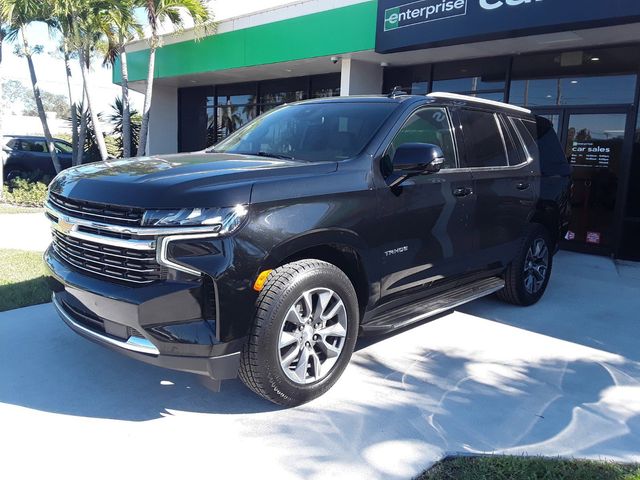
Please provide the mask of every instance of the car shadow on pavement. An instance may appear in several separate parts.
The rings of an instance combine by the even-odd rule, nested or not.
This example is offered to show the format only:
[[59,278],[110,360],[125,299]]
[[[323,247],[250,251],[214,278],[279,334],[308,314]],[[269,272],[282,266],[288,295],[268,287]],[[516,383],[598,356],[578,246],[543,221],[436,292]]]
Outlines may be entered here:
[[204,385],[199,376],[163,369],[136,361],[86,340],[71,332],[56,315],[51,305],[47,304],[0,314],[0,402],[8,403],[50,412],[91,417],[138,421],[143,421],[170,415],[172,410],[206,413],[256,413],[276,410],[280,408],[253,395],[240,381],[223,382],[222,394],[216,394]]

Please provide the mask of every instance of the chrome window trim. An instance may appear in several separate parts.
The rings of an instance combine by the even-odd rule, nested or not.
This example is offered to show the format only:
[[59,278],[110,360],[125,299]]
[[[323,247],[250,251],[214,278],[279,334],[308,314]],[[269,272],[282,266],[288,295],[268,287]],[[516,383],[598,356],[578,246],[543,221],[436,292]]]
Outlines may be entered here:
[[67,323],[73,328],[89,336],[97,339],[102,342],[134,352],[159,356],[160,353],[158,349],[152,342],[145,338],[135,337],[131,336],[126,342],[110,337],[87,328],[74,320],[66,311],[54,293],[52,296],[52,301],[58,313],[63,319]]
[[[58,219],[62,219],[67,222],[76,225],[123,234],[128,234],[140,237],[153,237],[166,235],[183,234],[214,233],[220,228],[218,225],[212,226],[178,227],[159,228],[145,227],[133,227],[107,224],[79,218],[66,215],[58,210],[48,202],[45,205],[46,212]],[[96,236],[102,239],[109,237]],[[123,239],[113,239],[117,241]]]
[[216,238],[220,235],[214,232],[212,233],[175,235],[164,237],[158,239],[159,246],[157,252],[157,262],[161,265],[194,275],[198,276],[202,275],[202,272],[191,267],[172,261],[168,256],[168,247],[171,242],[175,241],[195,239]]

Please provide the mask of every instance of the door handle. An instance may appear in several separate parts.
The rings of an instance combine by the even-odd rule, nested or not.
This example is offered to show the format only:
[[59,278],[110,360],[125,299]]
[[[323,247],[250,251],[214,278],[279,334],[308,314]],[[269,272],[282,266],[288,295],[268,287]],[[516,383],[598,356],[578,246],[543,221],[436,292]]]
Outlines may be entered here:
[[516,185],[516,187],[517,189],[522,191],[526,190],[530,188],[530,184],[526,182],[521,182]]
[[471,195],[473,192],[471,188],[465,187],[460,187],[458,188],[454,188],[452,192],[454,196],[459,197],[465,197]]

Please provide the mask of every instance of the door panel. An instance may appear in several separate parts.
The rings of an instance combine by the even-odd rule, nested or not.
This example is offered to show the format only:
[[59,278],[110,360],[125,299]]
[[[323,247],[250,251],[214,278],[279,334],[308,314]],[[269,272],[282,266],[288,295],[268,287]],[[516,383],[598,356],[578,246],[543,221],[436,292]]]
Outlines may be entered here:
[[471,174],[456,168],[458,162],[450,115],[444,107],[423,107],[410,115],[386,150],[381,162],[381,169],[386,177],[392,172],[395,149],[404,143],[426,143],[438,145],[442,148],[445,158],[444,169],[438,173],[421,175],[408,179],[398,187],[391,188],[385,185],[378,189],[378,206],[382,231],[380,237],[381,285],[381,299],[384,303],[411,293],[418,293],[445,281],[455,279],[468,271],[467,258],[471,250],[472,240],[468,233],[475,198],[473,194]]
[[472,238],[468,233],[475,196],[471,193],[464,195],[471,185],[471,175],[467,172],[453,170],[431,175],[423,175],[407,181],[400,187],[400,191],[379,191],[380,219],[385,230],[384,239],[380,253],[382,262],[381,297],[386,300],[420,289],[434,286],[442,281],[455,279],[468,271],[467,258],[471,251]]
[[514,257],[524,230],[533,209],[539,186],[536,173],[531,163],[528,163],[518,141],[514,141],[515,134],[501,115],[490,112],[467,109],[459,109],[458,114],[464,137],[465,155],[464,166],[470,167],[476,200],[473,215],[473,220],[469,234],[473,236],[473,248],[472,269],[477,270],[490,270],[506,266]]

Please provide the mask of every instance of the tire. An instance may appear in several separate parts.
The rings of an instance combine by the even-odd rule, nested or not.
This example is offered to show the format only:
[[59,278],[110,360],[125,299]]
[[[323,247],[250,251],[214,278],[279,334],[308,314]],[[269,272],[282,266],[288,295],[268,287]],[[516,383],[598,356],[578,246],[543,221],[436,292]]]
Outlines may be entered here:
[[20,178],[30,180],[30,176],[29,173],[21,169],[15,168],[9,168],[5,173],[5,179],[6,183],[10,185],[15,180]]
[[[504,273],[505,288],[497,293],[498,298],[504,301],[515,305],[528,306],[535,304],[542,298],[546,289],[551,275],[553,259],[552,246],[549,233],[545,227],[539,224],[531,224],[523,238],[517,254]],[[540,246],[543,250],[539,251]]]
[[270,401],[283,406],[290,407],[305,403],[322,395],[338,380],[350,360],[358,334],[359,314],[357,297],[353,286],[347,276],[335,266],[324,261],[310,259],[293,262],[279,267],[272,272],[258,298],[254,323],[247,342],[242,350],[239,375],[244,384],[257,394]]

